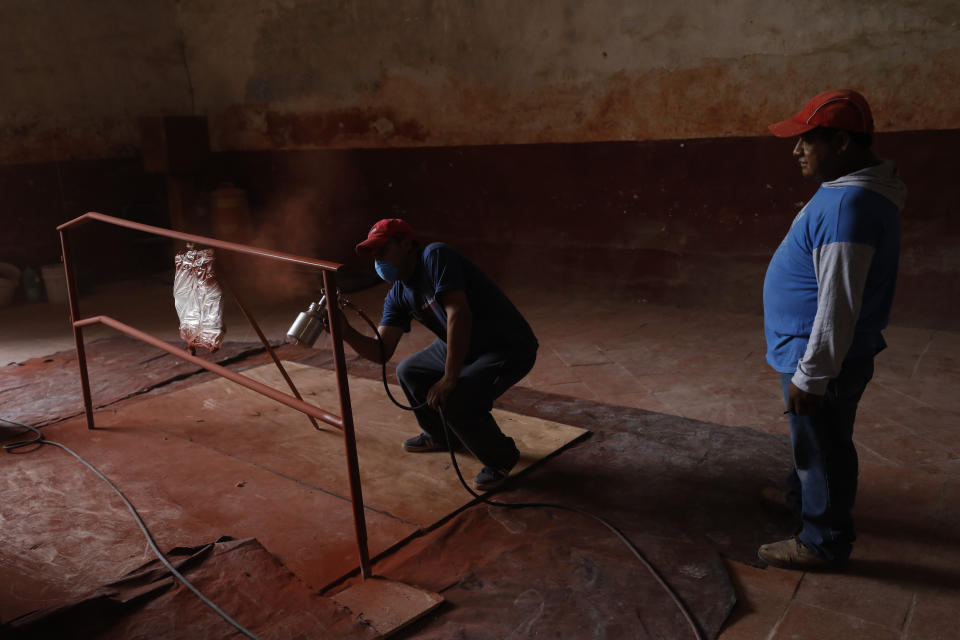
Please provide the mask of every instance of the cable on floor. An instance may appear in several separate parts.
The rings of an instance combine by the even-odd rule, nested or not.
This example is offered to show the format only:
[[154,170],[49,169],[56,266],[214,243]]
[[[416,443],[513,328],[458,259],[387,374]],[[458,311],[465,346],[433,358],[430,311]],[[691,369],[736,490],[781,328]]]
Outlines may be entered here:
[[33,445],[50,445],[60,448],[74,457],[107,484],[121,499],[130,511],[154,553],[163,565],[185,586],[190,590],[205,604],[226,621],[246,636],[254,640],[260,640],[258,636],[252,633],[231,617],[205,596],[180,573],[167,559],[157,546],[149,530],[130,501],[112,482],[95,467],[78,454],[65,445],[57,442],[46,440],[44,435],[36,428],[20,422],[0,417],[0,421],[25,428],[35,433],[36,437],[31,440],[19,441],[3,445],[3,449],[9,453],[13,453],[17,449]]
[[[78,454],[63,444],[47,440],[37,428],[0,416],[0,421],[25,428],[35,433],[37,437],[32,440],[21,441],[3,445],[3,449],[9,453],[17,449],[32,445],[52,445],[60,448],[73,456],[106,483],[121,499],[130,511],[154,553],[164,566],[183,584],[215,612],[246,636],[254,640],[261,639],[241,625],[205,596],[174,568],[157,546],[149,530],[130,501],[108,478]],[[667,593],[678,608],[691,628],[697,640],[704,640],[690,613],[679,597],[628,537],[614,525],[602,517],[575,506],[556,503],[537,502],[525,503],[508,503],[491,500],[473,491],[465,481],[456,459],[454,447],[450,446],[449,451],[452,463],[462,486],[476,499],[488,505],[509,509],[530,508],[551,508],[569,511],[589,517],[601,523],[623,542],[648,570],[658,583]],[[387,380],[385,350],[382,339],[376,326],[365,312],[354,304],[344,300],[344,304],[354,310],[371,326],[378,341],[381,355],[381,369],[383,385],[390,400],[402,410],[414,411],[425,406],[425,402],[415,406],[406,406],[397,401],[392,394]],[[446,420],[441,409],[440,416],[448,443],[453,442],[450,432],[452,428]]]
[[[488,505],[509,509],[530,508],[551,508],[569,511],[589,517],[601,523],[623,542],[638,560],[643,564],[658,583],[666,592],[677,607],[692,630],[696,640],[704,640],[688,609],[676,593],[630,539],[614,525],[602,517],[575,506],[556,503],[537,502],[523,503],[508,503],[491,500],[473,491],[466,482],[458,465],[454,451],[455,447],[449,444],[453,442],[450,431],[455,431],[446,420],[441,409],[439,413],[452,463],[461,484],[474,498]],[[406,406],[395,399],[389,388],[386,372],[386,357],[383,341],[375,324],[363,310],[347,300],[343,300],[344,304],[354,310],[373,330],[380,348],[382,381],[389,399],[398,407],[407,411],[414,411],[426,406],[426,402],[413,406]]]

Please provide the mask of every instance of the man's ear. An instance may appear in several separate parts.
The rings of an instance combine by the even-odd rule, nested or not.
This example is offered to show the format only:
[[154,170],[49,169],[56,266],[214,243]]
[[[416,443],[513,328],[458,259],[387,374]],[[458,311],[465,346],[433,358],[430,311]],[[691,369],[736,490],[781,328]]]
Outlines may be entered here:
[[850,147],[851,141],[851,137],[848,132],[842,130],[838,130],[832,141],[835,150],[840,154],[847,152]]
[[416,260],[416,252],[414,251],[415,243],[412,237],[405,235],[397,239],[403,256],[404,265],[412,265]]

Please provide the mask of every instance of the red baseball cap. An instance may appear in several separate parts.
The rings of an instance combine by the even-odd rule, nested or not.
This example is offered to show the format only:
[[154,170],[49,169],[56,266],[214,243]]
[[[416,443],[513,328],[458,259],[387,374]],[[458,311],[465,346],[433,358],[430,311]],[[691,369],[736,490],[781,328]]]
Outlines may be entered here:
[[397,218],[383,219],[374,224],[368,233],[367,239],[361,242],[354,247],[357,254],[371,253],[395,237],[405,235],[410,237],[416,240],[416,235],[413,229],[408,223],[401,219]]
[[824,91],[807,102],[804,108],[790,119],[770,125],[769,130],[777,137],[794,137],[820,126],[869,134],[873,134],[873,120],[870,108],[865,98],[855,91],[846,89]]

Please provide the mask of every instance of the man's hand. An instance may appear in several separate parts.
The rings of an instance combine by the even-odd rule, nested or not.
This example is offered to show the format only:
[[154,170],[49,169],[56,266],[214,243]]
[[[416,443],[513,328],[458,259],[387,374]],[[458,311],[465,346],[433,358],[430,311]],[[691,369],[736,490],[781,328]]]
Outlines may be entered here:
[[788,412],[797,416],[806,416],[818,412],[824,403],[824,396],[812,394],[797,387],[791,382],[788,394]]
[[333,316],[333,321],[337,323],[337,328],[342,336],[345,329],[344,325],[346,322],[344,315],[341,309],[337,308],[330,310],[329,315],[326,308],[324,308],[321,315],[325,331],[330,331],[331,316]]
[[445,408],[447,398],[456,386],[457,381],[454,379],[448,379],[445,375],[429,389],[426,400],[429,407],[435,410]]

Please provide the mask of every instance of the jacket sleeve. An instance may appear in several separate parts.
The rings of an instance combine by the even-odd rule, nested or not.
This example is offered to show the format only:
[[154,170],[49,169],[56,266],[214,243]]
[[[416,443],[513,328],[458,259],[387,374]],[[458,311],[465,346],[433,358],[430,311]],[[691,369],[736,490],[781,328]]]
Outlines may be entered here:
[[872,245],[851,242],[835,242],[819,247],[813,251],[813,260],[818,286],[817,310],[806,350],[792,379],[794,385],[810,394],[823,395],[830,380],[839,374],[843,361],[852,343],[856,326],[860,313],[865,285],[875,251]]

